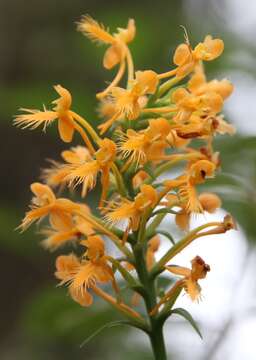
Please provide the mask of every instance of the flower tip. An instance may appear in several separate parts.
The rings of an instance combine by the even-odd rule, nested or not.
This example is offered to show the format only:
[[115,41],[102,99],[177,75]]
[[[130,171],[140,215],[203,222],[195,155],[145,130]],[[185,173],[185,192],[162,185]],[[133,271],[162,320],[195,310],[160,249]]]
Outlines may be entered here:
[[229,214],[228,214],[224,217],[223,224],[226,231],[233,229],[234,230],[238,230],[238,228],[236,222],[233,217]]

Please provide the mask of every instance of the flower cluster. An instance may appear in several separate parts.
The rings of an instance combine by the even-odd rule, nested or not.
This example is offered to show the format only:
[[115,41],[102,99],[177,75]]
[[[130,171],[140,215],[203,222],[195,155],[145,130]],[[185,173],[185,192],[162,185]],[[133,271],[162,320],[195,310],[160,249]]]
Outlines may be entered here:
[[[174,67],[163,73],[158,73],[152,70],[134,70],[133,59],[128,45],[134,40],[136,32],[134,20],[130,19],[126,28],[119,28],[112,34],[103,26],[89,16],[84,16],[78,24],[78,30],[88,38],[107,47],[103,60],[103,67],[108,70],[118,67],[114,80],[96,96],[99,101],[98,111],[102,120],[98,133],[86,119],[72,110],[72,97],[69,91],[60,85],[53,86],[59,96],[51,110],[21,109],[22,113],[16,117],[15,124],[23,128],[35,129],[40,126],[44,129],[57,120],[60,139],[67,143],[71,142],[76,131],[81,136],[82,144],[61,153],[62,160],[52,160],[50,167],[42,171],[42,183],[33,183],[30,188],[34,195],[31,208],[26,214],[20,226],[23,231],[33,223],[46,218],[50,221],[41,231],[44,236],[43,245],[50,250],[58,249],[71,242],[76,244],[77,254],[60,255],[56,261],[56,277],[67,286],[70,296],[82,306],[91,306],[94,294],[103,298],[130,319],[132,324],[152,333],[156,319],[166,318],[182,288],[189,295],[192,301],[200,299],[201,288],[198,281],[205,278],[210,268],[199,255],[191,261],[191,269],[170,264],[171,259],[197,238],[223,233],[236,227],[231,215],[227,215],[222,221],[211,222],[190,230],[190,219],[193,214],[207,212],[212,213],[222,206],[218,195],[207,192],[199,193],[199,187],[220,170],[220,155],[213,147],[213,138],[219,134],[232,134],[236,131],[231,124],[227,123],[221,113],[225,99],[233,92],[233,85],[227,80],[207,80],[204,69],[204,62],[212,61],[222,54],[224,47],[223,41],[209,36],[193,48],[186,35],[185,41],[176,48],[173,57]],[[155,254],[160,246],[160,234],[172,240],[171,232],[160,230],[161,222],[167,214],[175,217],[176,224],[185,235],[182,239],[174,243],[162,258],[156,261]],[[156,280],[165,270],[180,277],[169,290],[160,289]],[[93,190],[98,182],[102,188],[95,214],[84,202],[87,193]],[[56,187],[60,190],[78,188],[81,193],[81,201],[77,202],[64,198],[56,198],[53,191]],[[133,294],[130,302],[122,293],[118,285],[120,274]],[[119,252],[115,257],[106,253],[105,242],[112,242]],[[140,298],[144,299],[147,313],[135,308],[139,303]],[[171,170],[176,164],[180,167],[172,175]],[[161,174],[165,174],[165,181],[158,180]]]

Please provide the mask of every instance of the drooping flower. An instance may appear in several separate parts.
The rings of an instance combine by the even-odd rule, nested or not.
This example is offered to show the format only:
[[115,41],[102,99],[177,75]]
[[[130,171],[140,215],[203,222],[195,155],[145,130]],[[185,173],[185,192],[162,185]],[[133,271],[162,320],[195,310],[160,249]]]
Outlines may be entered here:
[[201,257],[197,256],[191,261],[192,266],[191,269],[184,267],[169,265],[165,268],[173,274],[181,276],[184,278],[184,288],[190,297],[192,301],[199,300],[200,300],[201,288],[199,284],[198,285],[198,280],[203,279],[205,278],[207,274],[210,270],[210,266],[204,262],[204,261]]

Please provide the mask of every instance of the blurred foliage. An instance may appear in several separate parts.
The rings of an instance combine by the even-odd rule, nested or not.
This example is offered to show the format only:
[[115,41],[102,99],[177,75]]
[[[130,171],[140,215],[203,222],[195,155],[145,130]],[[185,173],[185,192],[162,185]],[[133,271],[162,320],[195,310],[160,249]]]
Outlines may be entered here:
[[256,225],[255,221],[256,215],[256,191],[255,187],[256,179],[256,137],[242,137],[237,135],[228,140],[219,138],[215,143],[216,150],[221,152],[222,156],[221,156],[223,172],[217,175],[215,179],[210,181],[206,187],[213,190],[220,194],[223,200],[223,206],[229,213],[233,214],[239,225],[241,225],[245,232],[246,238],[253,246],[256,241]]
[[[2,340],[0,344],[1,359],[8,360],[57,360],[90,358],[95,359],[117,359],[150,360],[151,356],[142,342],[140,348],[137,334],[122,326],[104,329],[80,349],[80,344],[102,326],[117,320],[116,313],[98,301],[91,309],[81,308],[70,300],[64,289],[56,288],[53,273],[55,255],[49,255],[38,246],[38,237],[32,229],[24,237],[13,231],[19,223],[30,197],[29,184],[38,178],[41,166],[45,165],[45,159],[56,157],[65,146],[56,136],[56,129],[50,129],[46,135],[39,132],[22,132],[12,127],[10,120],[20,106],[40,108],[44,103],[47,107],[55,97],[52,85],[59,83],[71,90],[75,109],[90,119],[93,124],[97,125],[95,93],[103,87],[103,80],[108,81],[113,75],[102,69],[101,62],[103,50],[97,48],[75,31],[75,22],[87,12],[112,28],[125,25],[129,16],[136,19],[138,34],[131,47],[138,69],[152,68],[158,71],[165,71],[170,65],[174,47],[183,40],[183,31],[179,25],[187,26],[192,41],[200,39],[209,31],[224,38],[226,45],[225,55],[208,68],[211,78],[215,73],[239,68],[252,74],[251,69],[236,62],[233,56],[234,49],[241,47],[241,43],[227,29],[220,14],[216,16],[215,6],[220,1],[193,1],[178,0],[160,1],[129,1],[121,3],[117,1],[65,0],[56,2],[48,0],[39,3],[35,1],[1,0],[0,5],[0,60],[1,74],[0,95],[1,99],[0,118],[0,130],[4,141],[0,142],[1,165],[0,250],[0,267],[2,275],[8,273],[8,277],[1,301],[1,308],[5,310],[1,320],[0,332]],[[223,196],[225,209],[233,214],[245,232],[252,246],[256,240],[256,195],[255,191],[256,167],[256,137],[235,136],[227,141],[225,137],[216,140],[215,148],[222,153],[223,173],[210,182],[210,187]],[[245,48],[253,54],[254,48],[244,43]],[[194,21],[200,17],[204,18],[203,22]],[[224,0],[220,6],[225,11]]]

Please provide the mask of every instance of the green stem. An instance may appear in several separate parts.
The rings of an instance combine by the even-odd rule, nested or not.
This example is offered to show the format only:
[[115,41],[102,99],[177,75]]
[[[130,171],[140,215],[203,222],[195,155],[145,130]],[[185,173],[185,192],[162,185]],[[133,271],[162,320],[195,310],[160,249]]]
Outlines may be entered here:
[[111,168],[114,174],[116,181],[117,188],[120,194],[125,197],[126,195],[126,188],[121,174],[116,164],[114,163],[112,163]]
[[163,332],[163,326],[159,324],[159,326],[154,328],[154,331],[151,332],[149,336],[155,359],[156,360],[167,360],[167,356],[165,346]]
[[[186,247],[194,240],[197,238],[207,235],[209,235],[209,232],[204,232],[200,233],[200,231],[208,227],[211,227],[216,226],[217,228],[223,223],[219,222],[210,222],[205,224],[204,224],[196,228],[187,234],[187,235],[168,250],[166,254],[156,263],[151,271],[151,277],[153,278],[163,271],[164,271],[164,267],[168,261],[169,261]],[[212,231],[211,234],[213,233]]]
[[163,322],[158,320],[157,316],[150,314],[153,308],[156,306],[157,300],[155,289],[155,280],[149,277],[149,273],[147,269],[145,258],[145,254],[143,244],[137,243],[133,248],[134,255],[135,261],[135,265],[139,280],[144,288],[144,292],[143,296],[149,320],[150,326],[150,330],[147,332],[150,339],[151,344],[154,355],[155,360],[167,360],[165,345],[163,334]]
[[186,160],[190,160],[191,156],[193,158],[196,155],[190,156],[192,155],[190,154],[176,154],[174,159],[170,160],[159,166],[157,168],[154,174],[154,177],[150,177],[150,178],[145,180],[144,183],[145,184],[150,184],[159,176],[163,173],[167,171],[172,167],[181,161]]
[[168,80],[161,85],[158,90],[157,97],[160,97],[165,93],[173,86],[180,82],[184,77],[175,77],[173,78],[172,78]]

